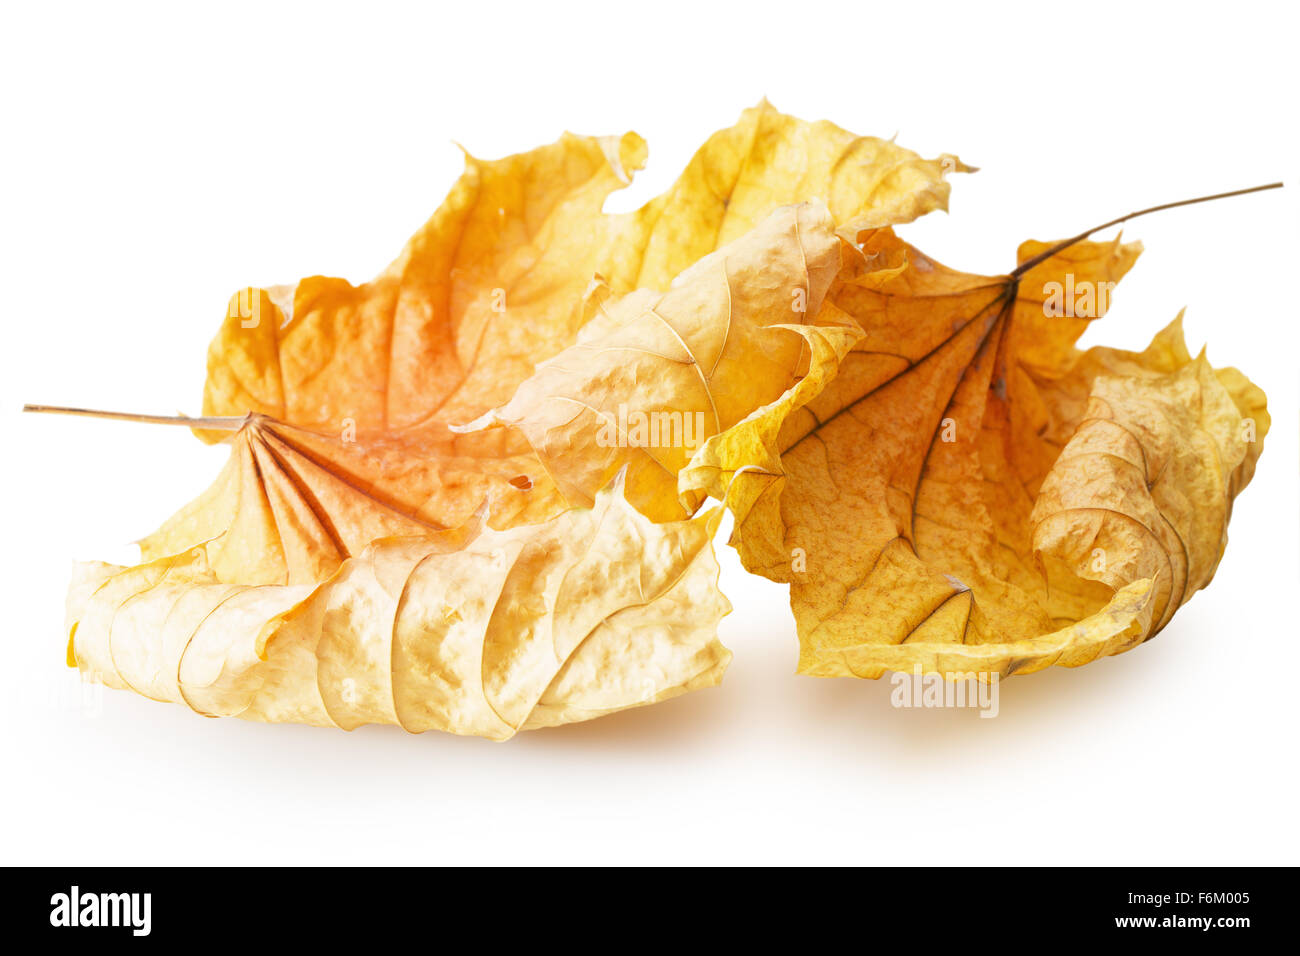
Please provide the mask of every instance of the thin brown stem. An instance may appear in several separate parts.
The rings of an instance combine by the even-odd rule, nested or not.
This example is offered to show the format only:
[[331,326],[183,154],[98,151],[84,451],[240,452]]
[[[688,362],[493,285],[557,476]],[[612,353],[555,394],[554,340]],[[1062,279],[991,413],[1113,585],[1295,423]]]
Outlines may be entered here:
[[1059,243],[1021,264],[1010,274],[1012,278],[1019,278],[1037,265],[1075,244],[1086,239],[1094,233],[1138,217],[1159,211],[1268,190],[1282,188],[1282,181],[1259,186],[1158,205],[1127,214],[1097,226]]
[[247,423],[248,416],[227,416],[191,417],[182,415],[167,416],[108,411],[71,407],[46,405],[24,404],[23,412],[42,413],[81,416],[155,424],[178,425],[194,428],[237,431]]

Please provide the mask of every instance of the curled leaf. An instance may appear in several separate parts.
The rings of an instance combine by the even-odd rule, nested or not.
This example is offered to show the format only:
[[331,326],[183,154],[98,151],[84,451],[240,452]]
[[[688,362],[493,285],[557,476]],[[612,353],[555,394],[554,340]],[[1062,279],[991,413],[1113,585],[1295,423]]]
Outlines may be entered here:
[[[982,277],[949,270],[882,230],[865,235],[861,256],[849,258],[825,308],[856,323],[863,334],[815,398],[782,414],[774,455],[761,471],[742,470],[716,489],[737,513],[734,541],[747,568],[790,585],[805,674],[877,677],[886,669],[1011,674],[1056,664],[1075,665],[1127,649],[1156,634],[1194,591],[1209,582],[1223,549],[1232,499],[1249,480],[1269,423],[1262,393],[1233,369],[1217,371],[1186,353],[1177,321],[1140,354],[1099,348],[1080,353],[1072,343],[1107,307],[1104,298],[1133,263],[1140,248],[1119,243],[1079,243],[1016,276]],[[1048,246],[1027,242],[1019,252],[1024,263]],[[1053,300],[1070,288],[1070,308],[1060,315]]]
[[717,623],[731,609],[716,587],[718,569],[710,543],[721,513],[718,509],[683,521],[654,524],[627,503],[620,483],[598,494],[591,509],[568,509],[545,523],[500,531],[481,525],[436,534],[375,540],[320,585],[230,585],[213,572],[205,547],[128,568],[97,564],[80,565],[69,595],[71,655],[81,670],[112,687],[127,688],[156,700],[183,704],[202,714],[353,728],[366,723],[395,723],[414,733],[434,729],[504,740],[523,729],[562,724],[656,701],[718,683],[731,655],[716,639]]
[[[850,231],[905,220],[946,205],[945,173],[967,169],[951,156],[928,161],[892,143],[786,117],[763,103],[708,141],[669,191],[632,214],[605,215],[601,205],[646,159],[640,137],[565,137],[550,146],[490,163],[472,158],[447,200],[381,276],[360,286],[324,277],[236,294],[209,352],[203,438],[231,441],[232,457],[211,488],[141,542],[145,562],[137,567],[84,566],[69,595],[70,659],[111,684],[207,713],[350,727],[371,721],[503,738],[522,728],[590,717],[717,682],[728,656],[713,636],[724,609],[708,541],[718,517],[689,518],[706,497],[703,488],[679,497],[677,477],[697,444],[743,424],[756,409],[809,397],[808,374],[828,368],[805,329],[842,265],[836,221]],[[621,439],[603,447],[574,406],[598,413],[615,405],[708,418],[691,441],[666,442],[643,454]],[[497,407],[511,428],[457,428]],[[635,509],[601,490],[621,471]],[[846,344],[859,334],[851,324],[815,333]],[[232,434],[210,430],[226,419],[239,425]],[[812,195],[822,203],[789,206]]]

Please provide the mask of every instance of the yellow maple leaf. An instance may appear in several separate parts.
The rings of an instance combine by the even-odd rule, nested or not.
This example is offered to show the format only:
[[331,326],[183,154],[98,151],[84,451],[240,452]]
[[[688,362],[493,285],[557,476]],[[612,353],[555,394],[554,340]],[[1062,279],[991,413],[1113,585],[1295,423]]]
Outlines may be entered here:
[[[1130,648],[1155,634],[1213,573],[1223,549],[1232,499],[1250,479],[1269,423],[1263,394],[1234,369],[1217,371],[1186,352],[1177,320],[1141,354],[1073,346],[1088,323],[1104,314],[1109,293],[1139,255],[1137,244],[1080,242],[1063,250],[1035,242],[1022,245],[1018,273],[992,278],[948,270],[885,230],[864,234],[861,254],[847,261],[825,307],[838,321],[850,318],[863,331],[833,378],[802,406],[779,410],[767,427],[768,462],[713,486],[738,514],[733,539],[747,568],[789,585],[801,642],[800,671],[813,675],[879,677],[886,669],[971,674],[1029,672],[1052,664],[1077,665]],[[699,463],[725,473],[732,463],[717,449]],[[709,474],[686,470],[681,479],[691,486],[709,485]]]
[[[230,440],[231,460],[209,489],[141,543],[145,562],[135,568],[83,565],[69,595],[69,661],[109,683],[206,713],[351,727],[373,721],[504,738],[520,729],[582,719],[717,682],[730,655],[716,643],[716,622],[724,611],[709,543],[718,516],[692,517],[705,494],[678,496],[676,476],[691,454],[683,436],[648,447],[614,441],[599,455],[593,419],[557,419],[554,375],[575,352],[584,358],[586,387],[598,381],[611,401],[708,418],[697,439],[722,436],[772,401],[802,402],[835,364],[807,343],[856,341],[857,326],[810,324],[842,262],[837,220],[851,232],[913,217],[946,204],[945,173],[966,168],[950,157],[927,161],[890,142],[854,136],[828,123],[803,123],[762,104],[707,142],[672,189],[633,214],[604,215],[601,204],[645,158],[641,139],[576,137],[495,163],[473,160],[446,202],[388,270],[361,287],[322,277],[236,294],[210,351],[203,419],[189,421],[206,440]],[[551,443],[531,444],[522,428],[456,428],[502,404],[525,420],[545,419]],[[810,193],[818,204],[783,205]]]

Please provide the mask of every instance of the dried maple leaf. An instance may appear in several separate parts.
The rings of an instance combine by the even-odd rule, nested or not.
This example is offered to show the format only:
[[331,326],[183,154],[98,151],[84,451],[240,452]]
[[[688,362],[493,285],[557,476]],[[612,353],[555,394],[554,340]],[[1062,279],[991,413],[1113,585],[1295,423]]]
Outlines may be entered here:
[[129,568],[100,564],[81,564],[68,599],[76,662],[85,674],[160,701],[181,703],[202,714],[353,728],[366,723],[395,723],[412,732],[436,729],[504,740],[519,730],[584,720],[718,683],[731,654],[716,639],[717,623],[731,608],[716,587],[718,570],[711,543],[721,512],[717,509],[683,521],[654,524],[626,503],[620,483],[597,495],[592,509],[571,509],[542,524],[495,532],[483,525],[419,537],[378,539],[321,585],[250,586],[225,584],[210,565],[205,547]]
[[[236,295],[211,350],[200,435],[232,441],[232,459],[212,487],[141,543],[146,563],[134,568],[87,566],[69,595],[70,661],[116,685],[211,713],[344,726],[376,721],[504,738],[519,729],[593,716],[717,681],[728,657],[712,636],[725,605],[708,576],[707,542],[717,518],[684,520],[704,499],[676,500],[680,449],[671,445],[662,465],[618,451],[589,467],[540,455],[512,430],[457,432],[451,428],[509,399],[538,362],[567,348],[597,355],[610,394],[657,409],[685,401],[684,381],[714,414],[701,438],[725,432],[760,405],[809,396],[805,341],[856,339],[857,328],[803,329],[839,268],[841,244],[826,206],[778,207],[790,200],[818,194],[853,230],[912,218],[946,203],[945,172],[966,168],[950,157],[927,161],[891,143],[785,117],[763,104],[705,144],[673,189],[633,214],[604,216],[600,205],[645,158],[641,139],[566,137],[552,146],[489,164],[474,159],[444,205],[382,276],[359,287],[321,277]],[[598,490],[625,467],[632,501],[666,523],[656,527]],[[656,368],[623,358],[638,347]],[[483,518],[472,532],[459,526],[477,510]]]
[[[810,401],[756,413],[769,456],[762,468],[737,468],[726,448],[706,448],[681,478],[684,487],[709,487],[738,513],[733,541],[748,569],[789,584],[801,642],[800,671],[811,674],[878,677],[887,669],[961,673],[1025,673],[1056,663],[1073,666],[1130,648],[1155,634],[1194,591],[1209,582],[1223,549],[1232,499],[1249,480],[1269,424],[1263,394],[1234,369],[1214,371],[1204,359],[1188,357],[1177,321],[1140,354],[1098,348],[1080,353],[1073,344],[1140,251],[1136,244],[1081,242],[1062,250],[1030,242],[1020,248],[1021,268],[1011,276],[985,277],[950,271],[885,231],[866,233],[861,256],[850,257],[825,307],[840,321],[849,316],[863,331],[836,374]],[[1047,314],[1059,289],[1090,290],[1087,318]]]

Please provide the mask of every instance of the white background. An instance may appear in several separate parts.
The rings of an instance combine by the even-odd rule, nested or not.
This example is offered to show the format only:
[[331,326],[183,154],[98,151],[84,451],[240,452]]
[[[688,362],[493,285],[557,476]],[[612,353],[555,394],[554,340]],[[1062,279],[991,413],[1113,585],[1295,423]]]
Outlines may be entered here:
[[1192,350],[1208,340],[1213,362],[1240,366],[1268,391],[1274,423],[1255,482],[1238,502],[1219,575],[1153,643],[1075,671],[1058,668],[1003,683],[1000,715],[891,709],[888,683],[795,677],[796,637],[782,587],[745,575],[721,538],[722,586],[736,606],[720,635],[736,656],[722,687],[584,725],[526,734],[507,744],[382,728],[341,731],[211,720],[113,690],[82,700],[63,661],[62,596],[73,559],[132,560],[130,543],[207,485],[224,457],[180,429],[18,415],[22,401],[197,414],[207,346],[233,289],[321,273],[361,281],[380,270],[442,199],[462,163],[453,139],[486,158],[531,148],[561,134],[638,131],[651,142],[651,165],[608,208],[631,209],[669,184],[697,145],[765,94],[782,111],[888,137],[930,156],[951,150],[983,171],[954,181],[950,215],[935,214],[901,232],[941,261],[973,271],[1005,272],[1021,238],[1054,239],[1145,205],[1295,177],[1297,152],[1295,5],[1027,4],[697,3],[429,4],[427,10],[366,2],[351,10],[220,3],[204,13],[161,7],[7,5],[3,14],[0,413],[4,436],[0,731],[0,859],[6,863],[858,862],[1298,863],[1296,823],[1297,367],[1297,188],[1175,211],[1129,224],[1148,249],[1086,341],[1139,348],[1184,305]]

